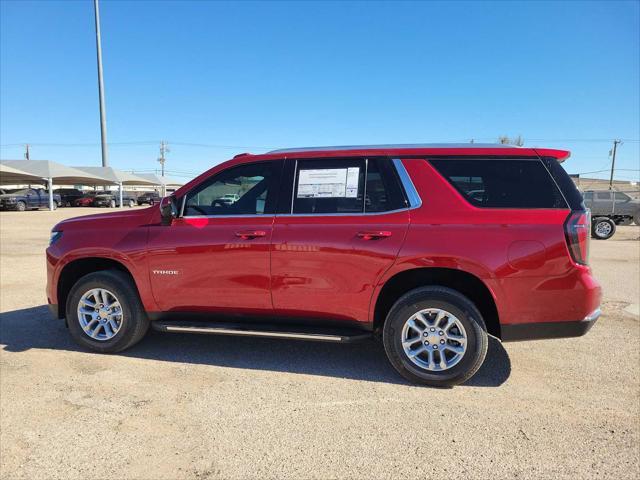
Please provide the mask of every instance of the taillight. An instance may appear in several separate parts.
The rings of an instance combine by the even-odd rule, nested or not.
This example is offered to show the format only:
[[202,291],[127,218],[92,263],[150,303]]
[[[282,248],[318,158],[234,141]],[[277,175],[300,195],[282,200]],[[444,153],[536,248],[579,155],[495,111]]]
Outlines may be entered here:
[[590,236],[591,218],[590,211],[572,211],[567,218],[564,224],[565,235],[567,246],[572,258],[577,264],[588,265],[588,255]]

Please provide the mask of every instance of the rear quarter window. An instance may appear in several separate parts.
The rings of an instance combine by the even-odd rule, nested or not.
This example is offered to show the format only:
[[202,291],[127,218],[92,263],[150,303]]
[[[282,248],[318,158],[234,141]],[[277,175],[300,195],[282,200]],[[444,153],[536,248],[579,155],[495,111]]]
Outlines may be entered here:
[[483,208],[568,208],[567,203],[551,175],[543,163],[538,159],[429,159],[430,162],[442,176],[450,182],[465,198],[472,205]]

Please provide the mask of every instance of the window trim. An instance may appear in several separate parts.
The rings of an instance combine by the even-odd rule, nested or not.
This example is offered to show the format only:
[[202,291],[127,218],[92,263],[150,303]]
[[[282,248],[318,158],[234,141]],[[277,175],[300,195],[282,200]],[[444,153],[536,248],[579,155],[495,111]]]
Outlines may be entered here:
[[[286,172],[286,160],[294,161],[290,207],[289,213],[278,213],[276,203],[276,212],[269,214],[212,215],[184,215],[187,196],[192,190],[184,194],[181,198],[180,214],[178,218],[247,218],[296,217],[312,217],[316,218],[323,217],[356,216],[375,216],[393,214],[416,209],[422,207],[422,200],[411,178],[399,157],[375,156],[381,159],[390,161],[398,176],[400,187],[405,198],[406,207],[382,212],[366,212],[366,204],[361,213],[324,213],[320,214],[298,213],[292,213],[295,196],[295,185],[298,167],[298,159],[290,159],[284,158],[270,161],[282,162],[280,188],[283,184],[284,176]],[[345,157],[349,159],[360,158],[365,160],[365,195],[369,157]],[[318,160],[340,160],[344,158],[328,157],[319,157]],[[224,169],[214,175],[222,173],[229,169]],[[255,164],[264,162],[251,162]],[[192,188],[198,188],[199,184]],[[282,193],[278,191],[278,196]]]
[[[323,213],[319,214],[309,213],[293,213],[293,207],[295,199],[295,194],[296,180],[298,168],[298,159],[291,159],[294,163],[290,208],[289,213],[276,213],[276,217],[312,217],[316,218],[323,217],[358,216],[371,216],[392,214],[420,208],[422,205],[422,201],[413,183],[400,158],[393,158],[386,156],[374,156],[373,158],[391,161],[391,163],[397,174],[400,182],[400,187],[405,198],[406,207],[382,212],[366,212],[366,202],[364,202],[363,211],[358,213],[353,212],[349,213]],[[349,159],[347,160],[360,159],[365,161],[364,193],[366,196],[366,187],[368,172],[368,161],[370,157],[357,156],[355,157],[322,157],[300,160],[327,160],[325,161]]]

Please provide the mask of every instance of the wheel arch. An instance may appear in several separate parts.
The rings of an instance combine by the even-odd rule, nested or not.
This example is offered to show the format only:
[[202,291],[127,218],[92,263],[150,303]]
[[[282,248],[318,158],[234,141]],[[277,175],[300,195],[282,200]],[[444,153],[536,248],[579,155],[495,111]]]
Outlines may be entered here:
[[86,257],[73,260],[66,264],[62,269],[58,277],[56,293],[58,305],[58,318],[66,318],[66,305],[69,293],[77,281],[84,276],[90,273],[108,270],[115,270],[123,272],[130,277],[135,286],[136,284],[134,277],[128,268],[121,262],[112,258],[102,257]]
[[477,276],[467,271],[440,267],[419,267],[398,272],[388,279],[381,289],[375,301],[373,317],[373,325],[374,331],[380,331],[393,304],[404,294],[416,288],[433,285],[448,287],[460,292],[471,300],[481,312],[489,334],[501,339],[501,333],[498,310],[494,296],[488,286]]

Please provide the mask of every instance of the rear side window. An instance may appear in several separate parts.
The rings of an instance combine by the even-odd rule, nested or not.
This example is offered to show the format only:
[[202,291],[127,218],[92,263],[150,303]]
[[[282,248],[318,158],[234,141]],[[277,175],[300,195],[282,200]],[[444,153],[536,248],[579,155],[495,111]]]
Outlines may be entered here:
[[343,160],[299,160],[297,166],[292,213],[297,214],[363,213],[364,200],[365,168],[365,159],[345,159]]
[[553,179],[544,164],[539,159],[430,159],[431,164],[473,205],[486,208],[567,208],[567,204]]
[[596,194],[596,198],[599,200],[610,200],[611,198],[610,193],[606,192],[597,192]]
[[298,160],[293,195],[292,214],[346,214],[379,213],[408,208],[396,170],[387,158],[350,158],[348,159],[328,159]]

